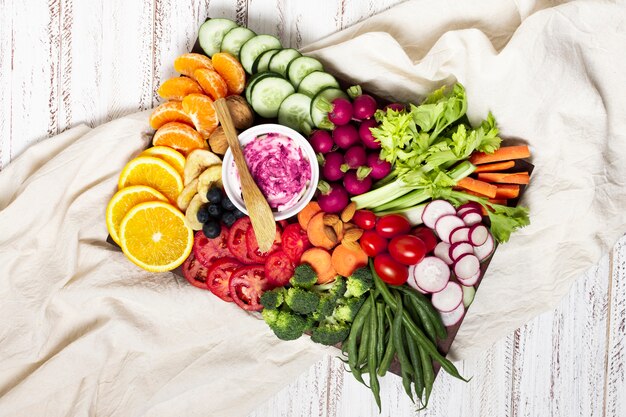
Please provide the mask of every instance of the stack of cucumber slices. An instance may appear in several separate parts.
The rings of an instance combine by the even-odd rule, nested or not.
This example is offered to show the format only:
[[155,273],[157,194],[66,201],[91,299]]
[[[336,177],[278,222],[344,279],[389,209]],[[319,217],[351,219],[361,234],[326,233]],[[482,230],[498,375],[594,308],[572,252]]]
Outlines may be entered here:
[[208,56],[221,52],[227,52],[238,58],[246,72],[251,74],[245,92],[245,98],[257,114],[264,118],[278,118],[279,123],[308,135],[313,127],[324,128],[328,125],[327,112],[321,109],[320,103],[324,101],[330,102],[339,97],[347,98],[347,94],[341,89],[335,77],[324,71],[322,64],[314,58],[305,56],[293,48],[284,48],[276,37],[268,35],[258,35],[250,29],[239,26],[229,19],[215,18],[207,21],[199,28],[199,42],[201,47]]

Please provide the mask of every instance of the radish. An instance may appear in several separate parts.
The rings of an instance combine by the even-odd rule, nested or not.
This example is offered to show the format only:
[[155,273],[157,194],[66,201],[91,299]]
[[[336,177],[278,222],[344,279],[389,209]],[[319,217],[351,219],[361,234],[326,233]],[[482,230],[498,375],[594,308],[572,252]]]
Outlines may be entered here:
[[383,108],[383,110],[391,109],[395,111],[404,111],[405,109],[405,105],[401,103],[390,103]]
[[459,215],[467,226],[473,226],[482,222],[482,214],[472,209],[469,209],[464,211],[462,215]]
[[418,286],[415,280],[414,273],[415,265],[413,265],[409,267],[409,276],[407,282],[408,285],[412,288],[421,293],[426,295],[431,293],[428,293],[430,292],[424,290]]
[[332,151],[334,144],[331,134],[325,130],[316,130],[310,136],[309,140],[313,148],[316,153],[326,154]]
[[360,125],[358,131],[361,140],[366,147],[372,149],[380,149],[381,145],[375,138],[372,133],[370,129],[378,126],[378,122],[374,119],[363,120]]
[[450,269],[443,260],[437,257],[431,256],[425,258],[413,267],[411,271],[415,280],[416,285],[425,291],[432,292],[437,292],[443,289],[449,281],[450,277]]
[[345,189],[349,194],[354,195],[358,195],[363,194],[367,192],[371,189],[372,184],[372,180],[369,174],[371,168],[361,167],[357,170],[351,170],[347,172],[344,176],[343,182]]
[[487,240],[490,234],[490,233],[486,226],[480,224],[476,224],[470,228],[469,233],[469,240],[472,245],[476,246],[480,246],[484,244]]
[[362,90],[360,86],[356,85],[349,88],[348,91],[349,96],[353,99],[353,117],[358,120],[363,120],[368,119],[374,115],[377,109],[377,105],[376,101],[372,96],[362,93]]
[[358,132],[356,128],[353,124],[345,124],[347,125],[338,126],[334,129],[332,134],[334,142],[339,148],[346,149],[357,143],[359,141],[359,137]]
[[490,256],[491,256],[495,249],[495,241],[490,233],[483,245],[474,247],[474,253],[478,259],[482,262]]
[[445,215],[452,215],[456,214],[455,208],[448,202],[444,200],[434,200],[426,206],[422,215],[422,220],[425,225],[430,228],[434,230],[436,222],[439,218]]
[[319,181],[318,188],[320,192],[317,201],[322,211],[328,213],[337,213],[342,211],[349,203],[348,193],[346,191],[341,185],[336,183],[330,184],[325,181]]
[[472,201],[469,202],[462,205],[458,207],[457,213],[460,215],[461,210],[469,209],[473,209],[481,213],[482,207],[479,203]]
[[329,121],[338,126],[347,124],[351,121],[353,113],[352,103],[348,99],[340,97],[332,101],[332,110],[328,112],[328,117]]
[[476,274],[471,277],[467,279],[461,279],[457,277],[458,280],[461,285],[466,286],[472,286],[476,284],[477,283],[481,276],[481,271],[479,270]]
[[473,286],[462,286],[463,294],[463,306],[467,309],[471,304],[473,302],[476,290]]
[[460,322],[463,317],[465,313],[465,308],[462,303],[453,310],[449,312],[441,312],[439,313],[441,317],[443,323],[445,327],[449,327],[455,325]]
[[463,297],[463,291],[460,285],[455,282],[449,281],[441,291],[432,294],[431,302],[434,308],[441,312],[448,312],[452,311],[462,303]]
[[448,265],[452,265],[454,262],[450,257],[450,249],[451,245],[448,243],[441,241],[443,242],[440,242],[435,246],[434,253],[435,256],[442,260]]
[[460,217],[469,212],[473,212],[480,213],[480,210],[470,207],[463,207],[465,208],[461,208],[457,209],[457,216]]
[[469,242],[469,234],[470,228],[468,227],[456,227],[450,234],[449,240],[451,244],[454,244],[460,242]]
[[344,158],[339,152],[332,152],[325,155],[323,164],[322,169],[322,175],[326,180],[331,181],[336,181],[341,179],[345,175],[341,168]]
[[379,154],[376,152],[372,152],[367,157],[367,164],[372,170],[370,175],[373,179],[378,180],[383,178],[387,176],[391,171],[392,167],[390,163],[379,158]]
[[464,254],[455,260],[453,266],[453,270],[455,274],[459,280],[468,280],[476,274],[480,272],[480,263],[478,259],[475,255],[471,254]]
[[449,258],[454,261],[464,254],[474,254],[474,247],[470,243],[466,242],[459,242],[451,245],[449,249]]
[[356,169],[367,164],[367,157],[365,149],[359,145],[354,145],[347,150],[344,155],[344,163],[341,167],[342,172],[346,172],[351,169]]
[[446,243],[450,243],[450,236],[452,231],[457,228],[465,226],[464,222],[454,214],[450,214],[439,217],[435,224],[435,230],[439,238]]

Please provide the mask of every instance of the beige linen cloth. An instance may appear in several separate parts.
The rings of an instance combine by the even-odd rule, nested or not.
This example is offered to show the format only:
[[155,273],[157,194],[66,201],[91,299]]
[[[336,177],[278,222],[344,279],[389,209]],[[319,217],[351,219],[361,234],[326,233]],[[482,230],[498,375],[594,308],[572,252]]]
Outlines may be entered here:
[[[305,338],[291,342],[278,341],[263,323],[235,307],[190,286],[172,274],[151,274],[137,269],[105,241],[104,205],[116,189],[116,179],[123,165],[147,145],[147,111],[91,129],[82,125],[30,148],[0,173],[0,416],[243,416],[326,354],[335,354]],[[477,121],[493,110],[504,136],[524,139],[532,146],[535,172],[523,202],[530,206],[532,223],[499,249],[455,342],[454,355],[468,358],[539,313],[554,306],[575,279],[626,231],[626,68],[626,15],[624,3],[578,1],[561,5],[540,4],[497,0],[470,2],[424,0],[404,3],[307,48],[332,70],[385,97],[414,101],[438,86],[458,80],[467,87],[470,120]]]

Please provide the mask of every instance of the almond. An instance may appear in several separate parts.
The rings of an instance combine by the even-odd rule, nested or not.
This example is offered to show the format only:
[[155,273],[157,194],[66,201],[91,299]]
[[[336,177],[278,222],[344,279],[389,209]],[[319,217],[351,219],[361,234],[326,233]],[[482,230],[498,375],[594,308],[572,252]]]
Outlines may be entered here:
[[344,231],[345,231],[356,228],[357,227],[356,225],[352,223],[347,222],[345,223],[344,224]]
[[333,226],[338,222],[340,221],[339,216],[335,214],[324,214],[323,219],[324,224],[328,226]]
[[343,242],[342,240],[342,245],[343,245],[349,249],[356,252],[357,251],[361,250],[360,245],[357,243],[352,241],[348,241],[344,240]]
[[356,204],[355,202],[351,202],[348,206],[345,207],[341,214],[341,220],[344,222],[349,222],[353,217],[355,213],[356,209]]
[[332,227],[328,226],[325,226],[324,229],[325,234],[327,238],[333,242],[333,244],[339,243],[338,242],[338,240],[337,235],[335,231]]
[[344,229],[344,225],[342,221],[338,221],[332,226],[338,238],[338,240],[342,240],[343,238]]
[[363,230],[358,228],[353,228],[344,232],[343,241],[354,242],[358,241],[363,234]]

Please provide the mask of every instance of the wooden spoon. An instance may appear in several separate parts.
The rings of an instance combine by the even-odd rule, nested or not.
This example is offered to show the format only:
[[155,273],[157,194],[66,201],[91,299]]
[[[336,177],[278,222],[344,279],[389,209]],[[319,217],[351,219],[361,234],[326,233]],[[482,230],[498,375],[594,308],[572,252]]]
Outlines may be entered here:
[[222,126],[234,159],[239,174],[243,199],[249,215],[257,240],[260,252],[265,252],[269,251],[275,239],[276,233],[276,225],[273,213],[266,199],[263,195],[253,179],[246,163],[240,143],[225,99],[221,98],[214,102],[214,106],[219,120]]

